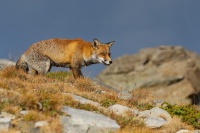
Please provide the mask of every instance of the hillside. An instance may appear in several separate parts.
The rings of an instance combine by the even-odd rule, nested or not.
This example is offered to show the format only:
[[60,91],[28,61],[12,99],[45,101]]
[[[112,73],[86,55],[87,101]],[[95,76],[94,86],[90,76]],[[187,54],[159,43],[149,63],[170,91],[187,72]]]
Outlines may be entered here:
[[[106,88],[87,78],[74,80],[71,75],[65,72],[56,72],[50,73],[45,76],[31,76],[21,71],[17,71],[14,67],[8,67],[0,71],[0,102],[1,100],[0,109],[1,113],[0,122],[0,131],[4,130],[9,133],[22,132],[28,132],[32,133],[39,132],[49,133],[74,132],[80,133],[105,132],[127,133],[132,132],[176,132],[183,129],[193,131],[199,127],[199,123],[197,121],[200,114],[196,110],[194,106],[171,106],[170,104],[166,103],[155,102],[151,95],[152,92],[146,89],[138,89],[130,91],[130,94],[128,98],[123,96],[124,92],[119,92]],[[182,110],[183,114],[176,114],[178,110]],[[187,118],[192,116],[192,120]],[[167,113],[164,109],[168,111]]]

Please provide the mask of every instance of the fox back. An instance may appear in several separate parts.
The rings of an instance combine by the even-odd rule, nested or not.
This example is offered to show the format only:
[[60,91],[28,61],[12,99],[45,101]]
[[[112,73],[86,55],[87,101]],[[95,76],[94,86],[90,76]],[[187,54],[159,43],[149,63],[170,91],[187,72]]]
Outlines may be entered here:
[[112,61],[110,57],[110,48],[114,42],[114,41],[105,44],[101,43],[96,39],[93,40],[93,42],[87,42],[80,39],[69,40],[67,39],[48,39],[50,40],[45,40],[32,44],[24,53],[16,63],[16,67],[22,69],[28,73],[33,75],[34,74],[45,74],[50,71],[52,65],[53,66],[66,67],[70,68],[71,72],[72,72],[74,77],[76,78],[83,77],[82,73],[81,72],[81,67],[83,66],[87,66],[93,64],[101,63],[105,65],[109,65],[113,62]]

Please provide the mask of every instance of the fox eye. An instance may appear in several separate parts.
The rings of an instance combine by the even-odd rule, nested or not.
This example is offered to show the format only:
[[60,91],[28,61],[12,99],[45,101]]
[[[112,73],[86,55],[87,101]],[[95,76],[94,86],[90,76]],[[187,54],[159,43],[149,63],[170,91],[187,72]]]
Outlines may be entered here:
[[105,56],[107,54],[105,53],[100,53],[100,55]]
[[111,56],[111,53],[108,53],[109,56]]

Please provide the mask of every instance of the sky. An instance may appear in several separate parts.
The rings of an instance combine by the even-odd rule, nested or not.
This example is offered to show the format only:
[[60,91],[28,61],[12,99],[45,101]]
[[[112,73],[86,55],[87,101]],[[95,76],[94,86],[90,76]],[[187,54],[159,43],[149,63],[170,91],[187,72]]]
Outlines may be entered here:
[[[114,41],[116,41],[111,48],[112,57],[113,59],[128,54],[136,54],[140,49],[162,45],[178,45],[200,54],[200,1],[198,0],[101,0],[97,1],[93,0],[37,0],[33,1],[29,0],[0,0],[0,36],[0,58],[10,59],[16,61],[30,45],[36,42],[52,38],[68,38],[66,39],[80,38],[91,42],[95,37],[104,43]],[[87,67],[82,70],[86,77],[94,77],[104,69],[107,67],[102,64],[96,64]],[[54,68],[54,70],[60,70],[60,68]]]

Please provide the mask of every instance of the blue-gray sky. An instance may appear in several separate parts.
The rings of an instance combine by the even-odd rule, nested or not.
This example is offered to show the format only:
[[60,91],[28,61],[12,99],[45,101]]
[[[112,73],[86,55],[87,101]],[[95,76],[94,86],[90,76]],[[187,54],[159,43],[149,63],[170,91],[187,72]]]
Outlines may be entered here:
[[[196,0],[101,0],[97,1],[93,0],[42,0],[38,1],[24,0],[1,0],[0,3],[0,52],[0,58],[12,58],[16,61],[19,57],[31,44],[41,40],[52,38],[81,38],[87,41],[91,41],[95,38],[97,38],[102,42],[116,41],[111,50],[113,59],[123,55],[136,53],[142,48],[151,47],[161,45],[180,45],[195,52],[200,53],[200,1]],[[84,75],[93,77],[106,67],[101,64],[96,64],[83,69]]]

